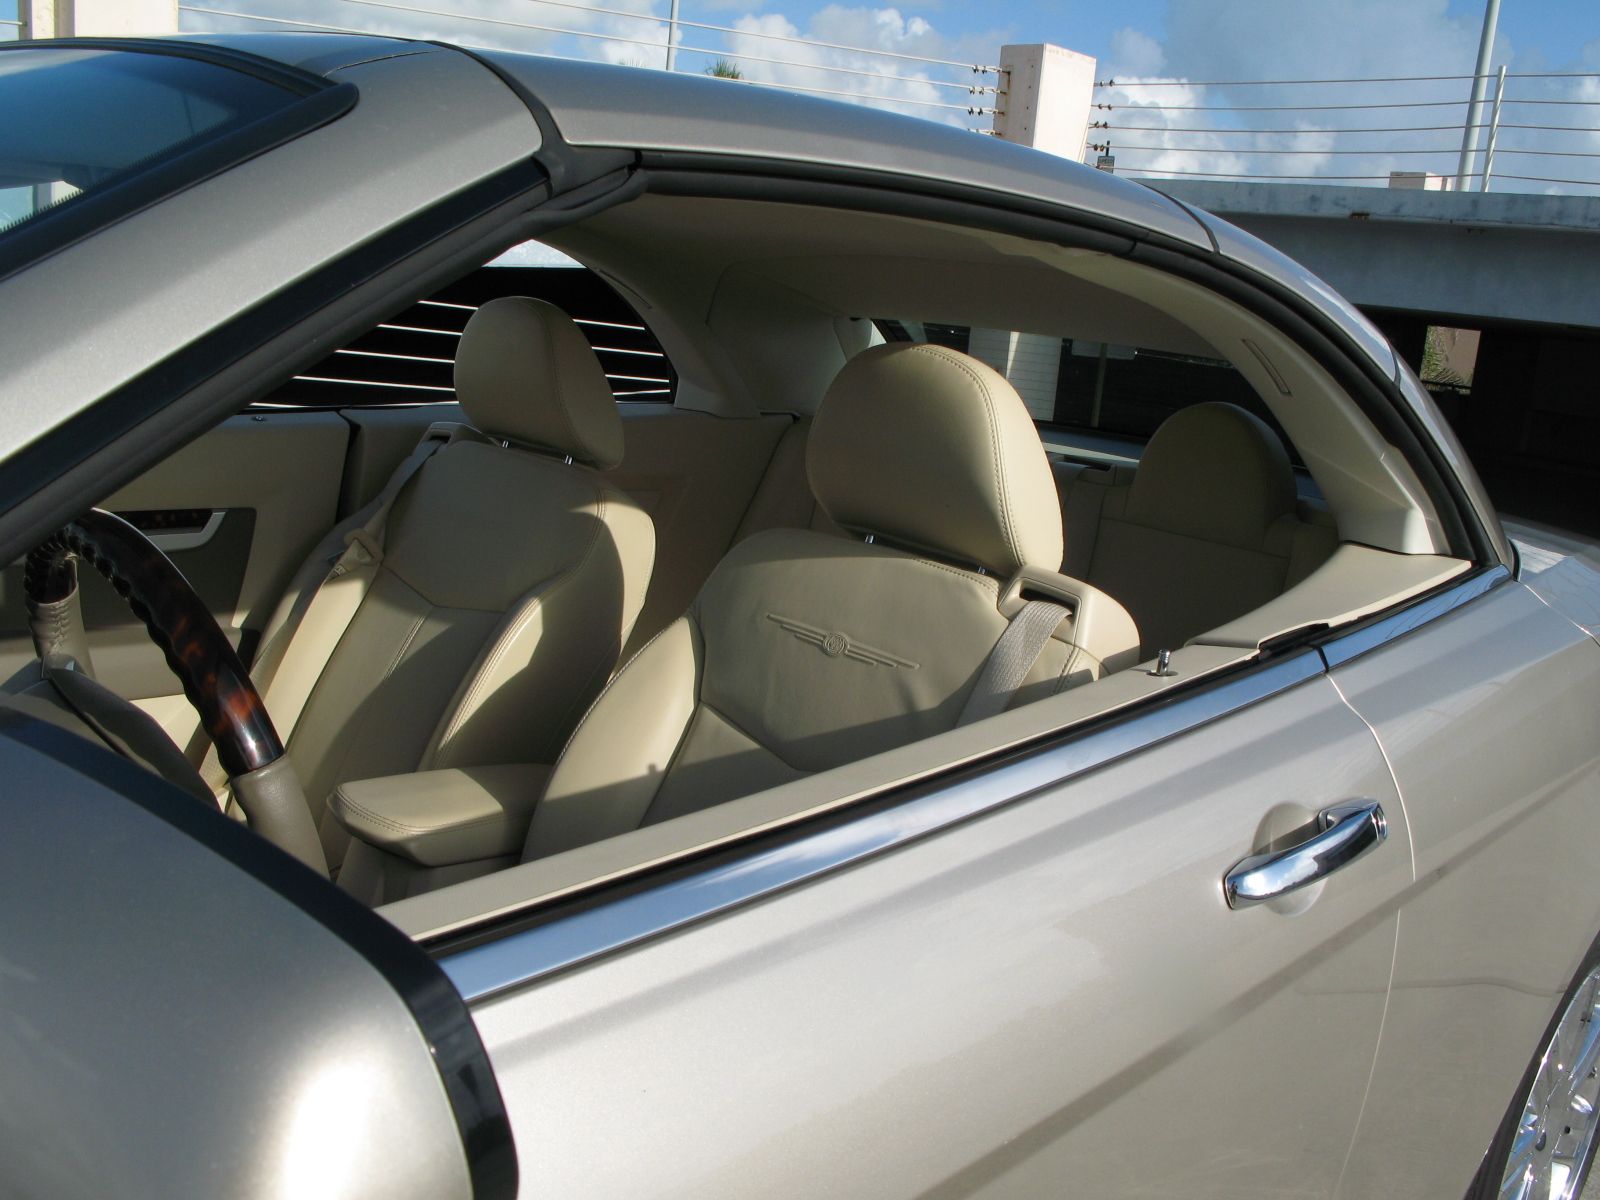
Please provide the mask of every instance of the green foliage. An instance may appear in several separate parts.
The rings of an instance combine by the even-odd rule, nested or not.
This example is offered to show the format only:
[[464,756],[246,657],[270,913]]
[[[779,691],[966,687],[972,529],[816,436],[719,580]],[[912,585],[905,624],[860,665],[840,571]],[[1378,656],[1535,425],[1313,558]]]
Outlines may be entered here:
[[742,71],[734,61],[724,58],[718,60],[712,65],[706,68],[704,73],[712,77],[732,79],[744,79]]

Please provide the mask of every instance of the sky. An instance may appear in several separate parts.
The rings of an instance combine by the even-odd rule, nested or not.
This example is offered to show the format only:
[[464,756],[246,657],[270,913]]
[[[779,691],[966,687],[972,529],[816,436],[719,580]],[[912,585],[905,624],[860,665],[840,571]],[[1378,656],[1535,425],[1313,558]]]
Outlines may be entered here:
[[[1392,168],[1455,173],[1469,81],[1416,81],[1417,76],[1470,74],[1475,63],[1484,10],[1480,0],[1015,0],[998,3],[943,0],[856,4],[813,0],[679,0],[679,70],[700,70],[731,54],[745,78],[867,102],[969,128],[986,128],[991,118],[965,110],[995,100],[967,95],[964,85],[995,80],[924,58],[991,66],[1002,43],[1051,42],[1096,58],[1098,79],[1117,81],[1094,96],[1114,108],[1101,112],[1121,172],[1341,177],[1380,182]],[[1600,181],[1600,3],[1595,0],[1503,0],[1492,64],[1514,73],[1590,72],[1585,76],[1510,79],[1495,163],[1498,190],[1600,193],[1600,187],[1552,180]],[[644,66],[662,65],[670,0],[192,0],[196,6],[368,30],[427,36]],[[181,0],[185,28],[272,28],[271,23],[197,13]],[[1359,85],[1231,86],[1239,81],[1367,78],[1405,76],[1406,82]],[[879,51],[875,56],[783,40],[796,38]],[[1351,133],[1348,129],[1432,126],[1411,132]],[[1421,107],[1355,109],[1316,107],[1356,103]]]

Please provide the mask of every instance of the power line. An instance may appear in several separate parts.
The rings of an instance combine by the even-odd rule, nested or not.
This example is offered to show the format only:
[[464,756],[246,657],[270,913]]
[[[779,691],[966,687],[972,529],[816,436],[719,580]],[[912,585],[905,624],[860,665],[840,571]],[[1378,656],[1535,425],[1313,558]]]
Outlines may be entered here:
[[[998,68],[900,52],[859,47],[813,40],[794,36],[769,33],[680,19],[675,23],[682,27],[725,33],[745,37],[755,37],[794,44],[819,47],[958,68],[976,73],[997,73]],[[663,18],[628,11],[595,7],[566,0],[529,0],[529,2],[608,15],[645,19],[661,22]]]
[[[1245,148],[1233,150],[1205,147],[1150,146],[1115,143],[1115,151],[1140,150],[1165,152],[1210,154],[1229,153],[1244,155],[1270,154],[1277,155],[1359,155],[1372,156],[1454,154],[1458,148],[1388,150],[1384,149],[1305,149]],[[1530,153],[1502,150],[1497,148],[1497,153]],[[1581,155],[1588,157],[1600,157],[1600,153]]]
[[[1308,79],[1234,80],[1134,80],[1120,83],[1115,80],[1096,81],[1095,86],[1103,88],[1207,86],[1285,86],[1447,81],[1469,81],[1477,79],[1476,74],[1458,75],[1431,75],[1396,77],[1363,77]],[[1507,79],[1581,78],[1600,78],[1600,72],[1507,73]]]
[[[1308,175],[1286,174],[1246,174],[1227,172],[1190,171],[1180,170],[1159,170],[1151,168],[1128,168],[1125,173],[1161,176],[1201,176],[1222,179],[1261,180],[1303,180],[1314,181],[1377,180],[1388,181],[1390,175]],[[1517,176],[1503,176],[1496,174],[1495,178],[1528,178]],[[1469,177],[1479,176],[1480,172],[1467,172]],[[1578,181],[1550,181],[1555,182],[1582,182]]]
[[[1150,111],[1266,112],[1270,111],[1295,112],[1389,109],[1462,106],[1470,102],[1464,100],[1316,105],[1273,105],[1255,106],[1233,105],[1156,105],[1142,104],[1120,105],[1098,103],[1093,106],[1099,110]],[[1507,99],[1502,101],[1502,105],[1600,106],[1600,100],[1551,100],[1533,99],[1519,100]],[[349,0],[349,2],[373,2],[373,0]]]
[[870,93],[849,92],[790,84],[776,83],[740,78],[724,81],[755,86],[769,86],[802,93],[827,96],[839,96],[959,111],[972,115],[993,114],[994,109]]
[[[1463,127],[1459,124],[1436,126],[1288,129],[1259,129],[1203,127],[1144,126],[1099,124],[1091,127],[1116,131],[1174,132],[1230,134],[1277,134],[1298,136],[1320,134],[1417,132],[1458,131]],[[1509,128],[1503,122],[1499,128]],[[1485,128],[1487,124],[1480,124],[1477,128]]]
[[[1460,124],[1436,126],[1386,127],[1344,127],[1297,129],[1277,128],[1197,127],[1114,125],[1106,123],[1094,123],[1091,128],[1118,131],[1166,132],[1301,136],[1339,134],[1457,131],[1464,127]],[[1500,122],[1497,128],[1546,131],[1565,131],[1591,134],[1600,133],[1600,128],[1578,126],[1548,125]],[[1479,122],[1471,127],[1478,129],[1489,128],[1488,122]]]
[[[962,112],[971,115],[993,114],[994,109],[873,93],[814,88],[780,82],[740,79],[728,81],[800,93],[839,97],[867,102],[907,105]],[[371,34],[370,30],[292,18],[245,13],[186,4],[179,4],[180,11],[333,32]],[[466,18],[521,28],[570,33],[576,36],[661,48],[662,43],[651,43],[629,38],[586,31],[562,31],[534,25],[524,25],[487,18]],[[383,3],[379,0],[343,0],[347,3],[358,3],[427,15],[454,17],[458,15]],[[481,44],[459,42],[463,47],[477,49],[495,49]]]
[[[821,71],[854,75],[877,79],[918,84],[963,91],[974,94],[979,91],[994,92],[994,88],[978,89],[966,84],[922,78],[819,63],[809,63],[724,50],[717,50],[680,44],[676,46],[679,53],[696,53],[719,58],[774,64]],[[548,3],[552,0],[536,0],[536,2]]]
[[[1432,149],[1293,149],[1257,148],[1223,149],[1214,147],[1154,146],[1114,143],[1114,151],[1152,151],[1165,153],[1263,155],[1350,155],[1376,157],[1452,154],[1458,152],[1455,147]],[[1600,152],[1570,152],[1497,148],[1496,155],[1510,154],[1586,158],[1600,158]]]
[[[665,41],[639,39],[587,30],[551,26],[462,13],[452,13],[389,2],[389,0],[341,0],[343,3],[557,34],[620,42],[654,48],[665,48]],[[870,71],[862,69],[737,53],[695,46],[678,45],[679,52],[697,53],[715,57],[728,57],[807,69],[835,72],[970,91],[969,85]],[[648,14],[627,13],[620,10],[592,8],[559,0],[533,0],[533,2],[588,12],[637,18],[660,25],[660,19]],[[679,25],[691,24],[680,20]]]
[[[1600,187],[1600,180],[1580,180],[1495,173],[1494,179],[1511,179],[1523,181],[1543,182],[1561,184],[1568,184],[1593,187]],[[1497,150],[1497,154],[1503,152]]]

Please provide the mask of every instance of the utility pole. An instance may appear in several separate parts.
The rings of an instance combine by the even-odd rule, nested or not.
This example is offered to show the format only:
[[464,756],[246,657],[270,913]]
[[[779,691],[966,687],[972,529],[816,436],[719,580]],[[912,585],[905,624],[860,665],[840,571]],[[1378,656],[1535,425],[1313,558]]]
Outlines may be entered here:
[[679,14],[679,0],[671,0],[669,15],[669,26],[665,64],[665,71],[672,72],[675,68],[675,61]]
[[1478,55],[1458,166],[1456,190],[1465,190],[1468,186],[1471,173],[1473,146],[1480,125],[1496,31],[1500,0],[1487,0]]

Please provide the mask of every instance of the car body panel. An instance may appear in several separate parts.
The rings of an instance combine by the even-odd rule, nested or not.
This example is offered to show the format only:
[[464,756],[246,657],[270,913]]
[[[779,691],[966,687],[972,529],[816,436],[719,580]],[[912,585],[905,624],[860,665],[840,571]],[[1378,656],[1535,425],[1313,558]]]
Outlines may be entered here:
[[[462,1144],[429,1044],[386,978],[330,929],[159,814],[176,806],[199,811],[196,801],[64,731],[7,712],[0,720],[0,820],[0,886],[8,918],[0,932],[0,1129],[5,1194],[91,1200],[107,1197],[227,1196],[268,1200],[298,1195],[469,1197],[472,1193]],[[257,847],[287,871],[310,875],[274,849]],[[134,787],[156,793],[139,805],[123,794],[131,774]]]
[[188,32],[173,40],[215,46],[272,59],[314,74],[329,75],[345,67],[405,55],[437,52],[441,47],[431,43],[383,36],[308,32],[263,32],[240,35]]
[[361,89],[358,105],[343,117],[118,223],[1,283],[0,359],[8,364],[7,388],[0,404],[0,453],[8,453],[36,439],[142,371],[382,230],[532,154],[539,146],[539,132],[525,106],[490,73],[463,55],[444,51],[355,65],[336,77]]
[[[1062,220],[1114,221],[1300,296],[1383,375],[1495,544],[1476,577],[1341,637],[1315,625],[1225,657],[1228,677],[1173,691],[1001,755],[992,743],[956,769],[763,834],[762,853],[798,874],[672,918],[652,897],[694,894],[711,869],[690,856],[467,934],[443,967],[514,959],[523,936],[569,934],[568,957],[506,982],[451,973],[471,1004],[510,1112],[528,1194],[744,1196],[756,1191],[865,1195],[1460,1194],[1572,969],[1600,923],[1594,826],[1600,717],[1600,577],[1577,555],[1546,562],[1529,543],[1517,582],[1506,578],[1512,555],[1471,469],[1420,386],[1360,315],[1276,251],[1136,184],[951,129],[710,80],[496,53],[485,56],[544,105],[570,142],[765,164],[802,180],[843,172],[908,191],[1008,194],[1050,204]],[[101,773],[20,746],[0,714],[8,839],[0,839],[0,882],[30,919],[0,934],[0,1078],[29,1080],[29,1092],[0,1091],[0,1126],[32,1148],[19,1189],[59,1194],[304,1194],[282,1169],[346,1163],[375,1194],[468,1195],[468,1160],[424,1038],[387,983],[289,900],[134,803],[129,766]],[[361,101],[346,117],[140,212],[0,284],[0,353],[12,367],[0,413],[3,457],[277,292],[455,192],[546,150],[530,107],[479,61],[447,49],[386,39],[269,36],[196,39],[275,56],[357,85]],[[1291,900],[1234,912],[1223,899],[1223,873],[1332,804],[1377,799],[1388,813],[1388,841]],[[860,833],[945,790],[967,807],[941,823],[871,843]],[[1230,688],[1250,697],[1184,724],[1174,714]],[[1061,770],[982,804],[1018,764]],[[632,931],[608,923],[617,891],[655,924]],[[857,852],[809,868],[811,840],[835,837]],[[729,841],[717,862],[737,880],[746,846]],[[1071,768],[1072,752],[1099,739],[1115,750]]]
[[1333,317],[1346,334],[1367,353],[1375,364],[1392,379],[1396,374],[1398,358],[1391,344],[1369,319],[1319,277],[1263,240],[1207,211],[1184,206],[1206,228],[1221,256],[1247,267],[1293,292],[1314,297],[1326,315]]
[[1328,880],[1303,913],[1226,908],[1221,875],[1256,844],[1274,814],[1279,834],[1325,805],[1363,796],[1398,805],[1375,741],[1320,675],[1261,702],[989,814],[758,903],[473,1005],[516,1128],[527,1186],[557,1195],[739,1196],[759,1180],[803,1179],[818,1195],[1032,1195],[1059,1190],[1064,1179],[1087,1196],[1121,1190],[1131,1169],[1146,1186],[1200,1196],[1333,1188],[1353,1134],[1381,1024],[1394,946],[1393,899],[1412,883],[1410,851],[1397,814],[1390,842]]
[[1519,583],[1506,582],[1470,603],[1336,667],[1330,675],[1352,706],[1373,728],[1398,779],[1417,857],[1418,887],[1403,906],[1393,991],[1378,1064],[1345,1190],[1347,1196],[1458,1195],[1464,1190],[1582,955],[1600,927],[1600,895],[1591,882],[1600,852],[1600,738],[1600,646]]
[[1508,521],[1508,533],[1513,539],[1517,554],[1517,577],[1537,596],[1593,637],[1600,639],[1600,544],[1545,528]]
[[762,88],[744,87],[729,105],[732,82],[486,50],[482,57],[517,80],[547,107],[565,142],[577,146],[622,146],[646,150],[718,154],[829,167],[849,167],[912,180],[936,180],[1030,197],[1154,230],[1197,247],[1210,248],[1208,235],[1183,207],[1159,194],[1076,163],[938,123],[859,106],[846,106]]

